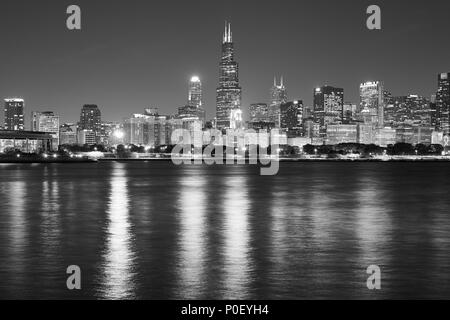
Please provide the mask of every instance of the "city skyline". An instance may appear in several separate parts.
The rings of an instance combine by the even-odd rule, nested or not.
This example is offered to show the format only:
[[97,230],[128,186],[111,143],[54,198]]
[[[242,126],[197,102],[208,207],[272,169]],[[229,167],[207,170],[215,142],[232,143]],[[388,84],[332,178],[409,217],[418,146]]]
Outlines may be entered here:
[[[383,12],[383,29],[379,32],[371,32],[365,28],[365,3],[329,4],[324,8],[312,3],[297,4],[290,1],[281,1],[283,8],[297,9],[305,19],[296,24],[277,24],[268,20],[254,27],[244,23],[252,10],[252,4],[246,4],[233,11],[215,6],[206,25],[192,22],[189,32],[176,27],[165,29],[166,24],[162,20],[160,28],[155,28],[160,18],[151,23],[144,19],[133,25],[125,27],[123,23],[108,23],[100,14],[102,10],[114,18],[123,15],[126,22],[138,9],[128,9],[119,13],[120,5],[105,6],[79,1],[83,16],[83,31],[72,33],[64,28],[65,4],[51,5],[49,0],[36,8],[36,15],[48,18],[48,24],[42,24],[35,30],[31,27],[38,17],[27,14],[22,18],[27,22],[20,28],[9,23],[9,15],[2,23],[2,34],[6,41],[21,37],[22,41],[0,55],[0,59],[12,62],[2,66],[0,76],[0,97],[21,96],[26,100],[26,125],[32,110],[53,109],[61,116],[62,122],[69,122],[78,117],[79,109],[83,104],[97,104],[102,110],[105,120],[120,120],[132,113],[151,106],[158,106],[162,114],[171,114],[185,103],[185,83],[193,74],[201,77],[204,88],[204,104],[209,120],[215,113],[215,89],[217,85],[217,57],[220,52],[220,35],[224,20],[229,20],[233,26],[239,61],[242,67],[240,74],[243,97],[242,107],[245,113],[251,103],[268,102],[270,86],[274,75],[283,74],[290,96],[303,99],[305,105],[312,105],[311,88],[327,85],[343,87],[346,93],[346,102],[358,102],[358,83],[380,78],[394,95],[418,94],[427,97],[435,93],[435,74],[448,71],[447,60],[442,59],[450,46],[445,42],[434,42],[445,29],[446,21],[439,18],[449,4],[433,2],[426,7],[424,20],[434,21],[433,29],[424,23],[414,25],[414,40],[424,45],[417,47],[409,39],[407,21],[421,14],[422,4],[408,4],[408,10],[402,7],[403,2],[392,4],[380,1]],[[336,35],[342,36],[343,48],[333,45],[333,54],[324,52],[324,45],[306,34],[305,24],[312,19],[321,17],[321,28],[309,30],[316,36],[321,36],[331,45],[336,42]],[[1,10],[11,12],[35,6],[31,4],[4,2]],[[163,40],[166,47],[148,52],[148,44],[159,43]],[[263,18],[271,15],[268,8],[262,3],[258,11]],[[201,1],[185,9],[190,13],[207,4]],[[114,54],[114,48],[121,43],[126,49],[136,44],[131,53],[124,49]],[[41,36],[46,32],[58,43],[51,44]],[[382,43],[385,50],[373,53],[369,49]],[[167,50],[165,60],[161,60],[162,49],[177,49],[181,44],[184,50]],[[42,40],[43,45],[33,51],[26,48]],[[154,66],[155,61],[160,61],[165,71],[160,73]],[[163,5],[160,9],[162,16],[170,11]],[[185,15],[176,14],[181,27]],[[186,42],[187,35],[198,32],[197,36]],[[145,3],[137,1],[136,8],[146,7]],[[127,47],[125,35],[133,35]],[[328,16],[334,10],[338,18],[332,19]],[[289,18],[291,10],[285,10],[284,17]],[[280,17],[274,12],[271,17]],[[333,60],[342,60],[337,65]],[[337,69],[348,69],[344,73]],[[115,38],[119,44],[112,44]],[[147,28],[150,23],[154,28]]]
[[[270,104],[251,105],[246,109],[250,114],[250,121],[245,124],[242,109],[242,90],[239,79],[239,65],[236,59],[231,23],[225,22],[219,68],[219,85],[216,90],[216,114],[207,125],[203,100],[203,86],[200,76],[194,75],[189,79],[187,104],[178,108],[176,113],[161,114],[158,107],[144,107],[145,113],[133,113],[131,117],[115,123],[102,121],[102,113],[97,104],[84,104],[81,110],[80,120],[76,125],[77,137],[76,141],[78,145],[89,145],[100,144],[106,146],[123,139],[122,143],[144,146],[149,149],[172,144],[171,137],[175,130],[185,128],[193,140],[195,130],[220,129],[281,129],[280,137],[284,136],[286,145],[299,147],[310,143],[316,145],[327,144],[355,143],[374,144],[383,147],[397,143],[408,142],[412,144],[447,144],[443,138],[449,134],[449,94],[448,73],[439,73],[437,92],[428,99],[418,95],[394,96],[385,86],[383,81],[371,81],[360,84],[359,97],[359,106],[354,109],[343,107],[349,104],[345,99],[344,88],[327,85],[314,88],[313,106],[305,106],[300,98],[289,101],[283,75],[278,84],[276,75],[270,91]],[[64,137],[60,137],[60,116],[53,111],[33,111],[30,130],[52,133],[52,149],[57,150],[60,140],[67,141],[73,140],[73,134],[64,130]],[[4,130],[24,131],[24,112],[25,100],[17,98],[6,98],[5,103],[5,113]],[[252,120],[258,112],[263,117],[266,109],[266,121]],[[5,141],[2,149],[9,148],[11,141]],[[29,151],[28,139],[25,145],[23,149]],[[385,126],[385,118],[388,118],[389,126]],[[14,137],[12,144],[14,149],[15,143]],[[196,141],[201,144],[207,141]]]

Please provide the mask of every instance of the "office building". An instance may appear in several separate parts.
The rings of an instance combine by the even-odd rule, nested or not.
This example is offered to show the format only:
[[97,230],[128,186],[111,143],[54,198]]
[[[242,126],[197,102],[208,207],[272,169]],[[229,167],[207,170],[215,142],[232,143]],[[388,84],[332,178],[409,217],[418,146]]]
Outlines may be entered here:
[[295,137],[299,137],[303,136],[303,102],[300,100],[295,100],[297,101],[288,102],[281,104],[280,109],[280,128],[286,133],[288,138]]
[[60,136],[59,132],[60,128],[60,119],[58,115],[55,115],[55,113],[50,111],[46,111],[44,112],[32,112],[31,119],[32,117],[31,123],[31,127],[32,131],[39,132],[44,132],[48,133],[53,137],[52,142],[52,149],[57,150],[60,143]]
[[360,84],[360,113],[364,115],[364,122],[371,125],[375,128],[384,128],[384,107],[386,102],[385,99],[385,92],[383,83],[379,81],[373,82],[368,82]]
[[9,98],[5,100],[4,117],[4,130],[19,131],[24,131],[24,105],[25,103],[23,99],[15,98]]
[[326,134],[326,129],[327,125],[332,124],[342,124],[343,114],[344,94],[344,90],[341,88],[337,88],[330,86],[325,86],[314,89],[314,115],[315,121],[319,124],[320,128],[320,136],[325,138]]
[[226,129],[230,128],[231,114],[232,109],[241,109],[241,100],[242,90],[239,84],[239,67],[234,58],[234,45],[230,23],[226,23],[222,44],[222,52],[219,71],[219,85],[217,89],[216,110],[216,125],[218,129]]

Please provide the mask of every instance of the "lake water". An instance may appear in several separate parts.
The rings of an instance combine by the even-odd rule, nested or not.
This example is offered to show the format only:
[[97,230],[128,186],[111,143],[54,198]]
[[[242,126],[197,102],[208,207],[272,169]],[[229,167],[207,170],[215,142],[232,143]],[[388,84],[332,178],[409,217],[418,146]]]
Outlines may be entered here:
[[[450,298],[450,163],[332,163],[326,162],[282,163],[278,176],[259,176],[259,168],[248,166],[175,166],[168,162],[142,162],[112,163],[76,164],[0,165],[0,298],[123,299],[350,299]],[[66,267],[77,264],[82,270],[82,291],[69,291],[66,287]],[[368,265],[380,265],[382,289],[378,291],[367,290]]]

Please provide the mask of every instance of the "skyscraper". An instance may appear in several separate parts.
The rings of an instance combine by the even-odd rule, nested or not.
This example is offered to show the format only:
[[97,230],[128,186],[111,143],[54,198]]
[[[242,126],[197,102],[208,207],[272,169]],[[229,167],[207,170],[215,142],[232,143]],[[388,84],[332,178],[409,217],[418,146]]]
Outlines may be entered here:
[[250,122],[268,122],[270,121],[269,116],[269,109],[267,104],[263,103],[256,103],[250,105],[249,110],[250,118]]
[[84,105],[82,108],[80,118],[79,129],[82,130],[91,130],[97,135],[95,136],[99,136],[101,132],[101,114],[100,110],[97,105]]
[[232,36],[231,25],[226,22],[222,45],[222,54],[220,63],[219,86],[217,89],[216,112],[216,125],[218,129],[226,129],[231,127],[231,114],[233,109],[241,109],[241,102],[242,90],[239,84],[239,68],[238,64],[234,59],[234,46]]
[[4,113],[5,111],[4,128],[5,130],[24,131],[24,100],[16,98],[9,98],[5,100],[5,106]]
[[280,121],[281,119],[280,125],[281,129],[285,131],[288,137],[298,137],[303,135],[303,130],[302,126],[303,120],[303,102],[299,100],[291,102],[283,103],[280,108]]
[[178,108],[178,118],[183,119],[191,119],[195,118],[201,121],[204,125],[206,121],[206,113],[203,107],[202,88],[202,84],[200,78],[194,75],[189,82],[188,97],[188,101],[187,105]]
[[193,76],[190,80],[189,84],[188,97],[188,105],[198,108],[200,108],[203,106],[202,93],[202,84],[200,78],[196,76]]
[[385,98],[385,94],[383,82],[377,81],[375,82],[367,82],[360,85],[360,108],[359,112],[363,115],[367,124],[371,124],[375,128],[384,128],[384,118]]
[[438,89],[436,97],[436,107],[438,115],[437,116],[438,127],[444,132],[444,135],[450,135],[450,73],[442,73],[438,75]]
[[320,127],[320,136],[325,138],[327,125],[332,124],[341,124],[343,119],[344,91],[342,88],[337,88],[330,86],[325,86],[314,89],[314,116],[316,123],[318,123]]
[[47,111],[45,112],[32,112],[32,116],[31,129],[33,131],[50,133],[52,137],[52,149],[55,150],[58,148],[60,139],[59,135],[60,127],[60,121],[59,116],[55,115],[54,112]]
[[276,127],[280,127],[280,109],[281,105],[287,102],[287,94],[286,89],[284,85],[283,77],[281,77],[279,86],[277,83],[276,77],[274,77],[274,83],[270,91],[270,114],[271,122],[275,123]]

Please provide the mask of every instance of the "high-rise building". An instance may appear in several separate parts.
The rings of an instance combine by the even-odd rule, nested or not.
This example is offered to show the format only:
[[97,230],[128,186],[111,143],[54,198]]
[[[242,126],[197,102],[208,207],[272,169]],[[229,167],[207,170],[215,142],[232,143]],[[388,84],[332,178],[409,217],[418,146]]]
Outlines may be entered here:
[[82,130],[90,130],[94,132],[96,136],[100,136],[101,132],[101,114],[100,110],[97,105],[84,105],[82,108],[80,118],[79,129]]
[[5,106],[4,113],[5,111],[4,124],[4,130],[20,131],[24,131],[24,100],[16,98],[9,98],[5,100]]
[[280,127],[280,108],[282,104],[286,103],[288,99],[287,97],[287,93],[286,89],[284,85],[283,76],[280,80],[280,84],[277,84],[277,80],[275,76],[274,83],[270,91],[270,105],[269,112],[272,123],[273,121],[276,125],[276,127]]
[[343,121],[341,121],[345,124],[351,124],[356,122],[357,118],[357,113],[358,109],[356,104],[350,103],[344,103],[343,108]]
[[450,135],[450,73],[442,73],[438,75],[438,89],[436,97],[436,105],[438,116],[437,115],[438,120],[437,120],[439,128],[444,132],[444,135]]
[[148,140],[145,125],[149,120],[151,116],[146,115],[142,114],[135,114],[130,118],[124,119],[124,140],[126,144],[144,145],[145,140]]
[[360,108],[359,112],[364,116],[366,124],[371,124],[375,128],[380,128],[384,127],[384,109],[386,101],[385,100],[385,93],[383,83],[379,81],[374,82],[368,82],[360,84]]
[[320,126],[320,137],[326,137],[326,129],[327,125],[332,124],[341,124],[343,119],[344,90],[341,88],[337,88],[330,86],[323,86],[314,90],[314,116],[315,120]]
[[419,126],[427,126],[427,127],[431,126],[431,122],[432,122],[431,118],[432,114],[431,105],[431,101],[424,97],[417,95],[410,95],[406,97],[406,106],[410,113],[410,120],[414,125]]
[[431,95],[430,104],[430,113],[431,126],[435,128],[435,130],[439,130],[439,115],[437,106],[436,101],[436,94],[432,94],[434,95]]
[[200,108],[203,106],[202,89],[202,84],[199,77],[197,76],[193,76],[190,80],[189,84],[188,97],[188,105]]
[[226,22],[222,45],[222,54],[220,64],[219,86],[217,89],[216,114],[216,125],[218,129],[225,129],[230,128],[231,114],[232,109],[241,109],[241,100],[242,90],[239,84],[239,69],[238,64],[234,59],[234,46],[232,36],[231,25]]
[[60,120],[59,116],[54,114],[54,112],[48,111],[43,112],[32,112],[31,119],[32,117],[31,126],[32,131],[43,132],[50,133],[53,139],[52,144],[52,149],[56,151],[60,143],[60,137],[59,133],[60,127]]
[[184,120],[189,119],[195,119],[201,121],[204,125],[206,121],[206,114],[204,109],[202,108],[189,105],[188,105],[183,106],[178,108],[178,113],[177,118]]
[[432,122],[432,116],[433,112],[431,108],[431,101],[418,95],[410,95],[408,96],[392,97],[390,104],[386,105],[384,115],[385,119],[384,124],[393,127],[400,126],[406,124],[424,126],[430,126]]
[[178,117],[181,119],[185,119],[196,118],[201,121],[204,125],[206,121],[206,113],[203,107],[202,84],[200,78],[194,75],[190,80],[189,84],[188,95],[188,100],[187,105],[183,106],[178,109]]
[[250,122],[268,122],[270,121],[269,116],[269,108],[266,103],[254,103],[249,106],[250,117]]
[[286,132],[288,138],[297,137],[303,136],[303,129],[302,125],[303,121],[303,102],[299,100],[296,101],[288,102],[281,104],[280,111],[280,126],[283,131]]
[[116,144],[115,142],[118,140],[114,135],[114,133],[122,131],[121,130],[121,124],[116,122],[102,122],[101,127],[101,131],[100,135],[97,139],[97,143],[98,143],[105,146],[112,146]]

